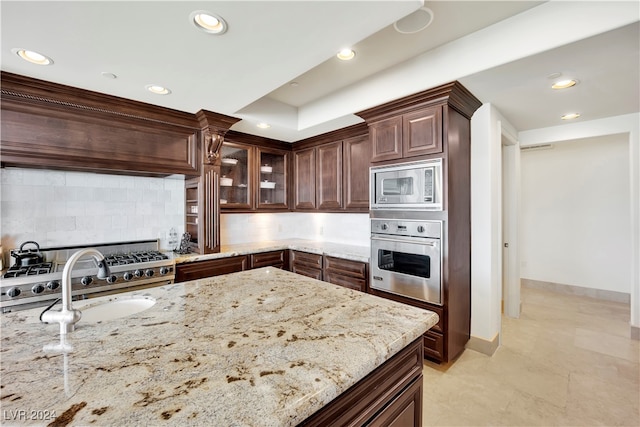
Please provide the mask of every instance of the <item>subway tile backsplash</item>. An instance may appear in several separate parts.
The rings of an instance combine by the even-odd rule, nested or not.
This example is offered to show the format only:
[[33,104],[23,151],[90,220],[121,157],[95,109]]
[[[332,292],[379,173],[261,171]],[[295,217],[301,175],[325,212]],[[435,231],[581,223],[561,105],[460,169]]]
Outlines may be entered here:
[[[8,260],[8,251],[26,241],[34,240],[44,247],[67,245],[81,245],[158,238],[163,249],[174,249],[167,247],[167,233],[173,227],[180,237],[184,231],[184,176],[157,178],[18,168],[1,168],[0,172],[1,210],[0,233],[6,262]],[[221,214],[221,243],[225,245],[268,240],[307,239],[368,246],[370,234],[369,214],[360,214],[282,212],[284,213]]]
[[101,243],[160,238],[162,247],[166,248],[167,232],[173,227],[181,235],[184,230],[184,176],[158,178],[17,168],[1,168],[0,172],[1,190],[1,213],[0,230],[4,252],[17,247],[24,241],[35,240],[43,247],[65,245]]

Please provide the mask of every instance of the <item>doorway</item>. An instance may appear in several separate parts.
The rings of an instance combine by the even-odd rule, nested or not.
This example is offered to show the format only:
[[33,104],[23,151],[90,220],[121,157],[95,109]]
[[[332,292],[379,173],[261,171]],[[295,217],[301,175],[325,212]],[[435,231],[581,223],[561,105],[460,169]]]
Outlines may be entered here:
[[502,235],[502,313],[513,318],[519,318],[521,306],[520,287],[520,269],[518,245],[519,204],[520,184],[520,150],[517,138],[501,129],[502,154],[502,192],[501,196]]

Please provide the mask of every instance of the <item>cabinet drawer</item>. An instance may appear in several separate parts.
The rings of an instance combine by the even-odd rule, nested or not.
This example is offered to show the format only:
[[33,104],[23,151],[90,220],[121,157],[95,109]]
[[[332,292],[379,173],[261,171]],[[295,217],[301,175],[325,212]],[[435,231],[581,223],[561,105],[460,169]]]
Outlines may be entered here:
[[252,269],[257,268],[269,266],[275,266],[273,267],[283,268],[285,264],[285,250],[281,251],[277,251],[258,253],[250,255],[250,265]]
[[176,265],[176,282],[180,282],[215,276],[225,274],[242,271],[247,269],[247,255],[209,260]]
[[291,262],[298,265],[303,264],[320,269],[322,269],[323,265],[323,255],[314,254],[305,252],[297,251],[292,251],[292,257]]
[[364,279],[352,277],[325,270],[324,275],[324,281],[341,286],[363,292],[367,291],[366,290],[366,280]]
[[424,349],[424,353],[426,357],[429,357],[440,361],[444,360],[444,340],[443,335],[429,330],[423,335]]
[[363,279],[367,279],[367,264],[362,262],[354,261],[338,258],[327,256],[325,256],[324,266],[326,271]]
[[305,265],[297,264],[294,262],[292,265],[292,272],[312,278],[319,280],[322,280],[322,270]]

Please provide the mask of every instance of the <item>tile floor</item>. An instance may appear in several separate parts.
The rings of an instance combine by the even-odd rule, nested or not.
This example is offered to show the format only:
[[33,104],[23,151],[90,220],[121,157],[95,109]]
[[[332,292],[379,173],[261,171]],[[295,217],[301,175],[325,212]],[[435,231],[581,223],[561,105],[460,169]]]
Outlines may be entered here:
[[522,287],[522,311],[520,319],[502,318],[502,344],[492,357],[468,349],[453,363],[442,365],[425,362],[424,375],[423,426],[640,426],[640,342],[629,338],[629,305],[584,297],[559,294],[552,291]]

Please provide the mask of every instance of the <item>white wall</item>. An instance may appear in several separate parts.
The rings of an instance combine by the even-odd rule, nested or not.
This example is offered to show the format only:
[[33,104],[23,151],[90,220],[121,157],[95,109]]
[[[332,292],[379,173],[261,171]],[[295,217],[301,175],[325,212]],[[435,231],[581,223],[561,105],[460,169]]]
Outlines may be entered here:
[[630,293],[631,231],[629,189],[628,136],[619,134],[579,140],[562,141],[554,145],[554,149],[535,151],[523,151],[521,157],[522,224],[521,255],[521,278],[627,293]]
[[640,340],[640,185],[640,114],[634,113],[625,115],[546,128],[520,132],[518,136],[521,146],[538,144],[609,135],[624,134],[628,139],[629,190],[630,210],[630,262],[627,268],[630,272],[631,282],[630,288],[631,298],[631,335]]
[[122,241],[160,238],[162,247],[166,249],[166,235],[172,226],[180,236],[184,231],[184,177],[156,178],[17,168],[1,168],[0,172],[1,190],[1,213],[0,230],[6,262],[10,261],[6,253],[25,241],[34,240],[43,247],[78,244],[106,243]]
[[501,122],[505,120],[491,104],[484,104],[474,114],[471,121],[471,294],[471,336],[487,341],[493,341],[501,329],[501,303],[502,269],[502,236],[501,181],[502,177],[501,164]]
[[370,222],[368,214],[312,213],[286,212],[282,213],[232,214],[221,214],[221,245],[227,245],[251,242],[300,238],[362,246],[370,246]]

